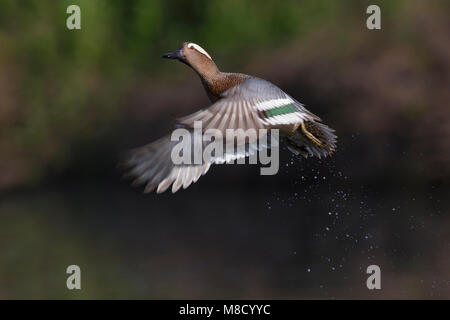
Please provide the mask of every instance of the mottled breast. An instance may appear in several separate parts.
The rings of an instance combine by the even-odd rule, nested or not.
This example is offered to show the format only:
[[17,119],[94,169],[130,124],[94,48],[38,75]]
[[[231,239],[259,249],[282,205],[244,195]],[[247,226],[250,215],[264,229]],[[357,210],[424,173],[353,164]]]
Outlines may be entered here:
[[231,88],[237,85],[250,78],[250,76],[244,74],[236,73],[221,73],[220,75],[211,79],[206,79],[202,78],[202,82],[207,92],[208,96],[212,102],[217,101],[222,93]]

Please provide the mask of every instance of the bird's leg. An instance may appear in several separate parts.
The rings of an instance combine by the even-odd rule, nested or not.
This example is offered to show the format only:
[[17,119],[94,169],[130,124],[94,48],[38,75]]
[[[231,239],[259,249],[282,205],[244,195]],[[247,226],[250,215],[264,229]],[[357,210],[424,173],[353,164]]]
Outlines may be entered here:
[[319,146],[323,145],[321,144],[323,143],[312,134],[308,131],[305,125],[305,122],[303,122],[302,121],[301,126],[303,133],[317,145]]

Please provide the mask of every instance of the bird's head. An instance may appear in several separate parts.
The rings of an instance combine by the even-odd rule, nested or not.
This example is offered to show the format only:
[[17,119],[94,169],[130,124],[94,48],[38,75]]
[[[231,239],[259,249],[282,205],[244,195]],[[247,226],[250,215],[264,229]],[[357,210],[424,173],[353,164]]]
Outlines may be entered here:
[[172,52],[166,53],[161,56],[164,58],[171,59],[175,59],[180,61],[188,65],[201,74],[217,70],[217,68],[211,57],[202,47],[197,44],[190,42],[184,42],[177,50]]

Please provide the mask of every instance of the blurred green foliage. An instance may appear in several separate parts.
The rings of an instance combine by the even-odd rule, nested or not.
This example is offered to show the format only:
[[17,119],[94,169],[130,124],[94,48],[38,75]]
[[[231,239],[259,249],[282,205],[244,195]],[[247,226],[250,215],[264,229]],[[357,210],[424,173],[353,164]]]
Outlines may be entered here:
[[[303,35],[316,26],[330,20],[336,10],[337,2],[328,0],[300,1],[267,1],[263,4],[255,1],[213,1],[209,0],[181,1],[151,0],[113,1],[104,0],[54,1],[31,0],[25,1],[0,1],[0,40],[2,47],[0,58],[0,74],[11,82],[8,94],[14,95],[15,105],[9,107],[6,98],[0,103],[1,108],[8,110],[9,121],[5,120],[1,129],[1,139],[7,142],[8,153],[34,161],[37,168],[41,165],[63,169],[74,150],[73,145],[82,144],[114,131],[114,121],[118,116],[117,108],[124,98],[123,94],[143,76],[156,78],[161,75],[159,54],[175,48],[183,41],[195,41],[223,56],[245,49],[266,49]],[[66,7],[71,4],[80,5],[82,30],[72,32],[66,28]],[[42,170],[33,170],[32,176],[38,177]]]
[[[145,0],[114,1],[102,0],[62,0],[58,1],[32,0],[22,1],[6,0],[0,2],[0,83],[6,83],[0,91],[0,152],[10,156],[0,167],[8,168],[8,162],[16,163],[17,159],[29,170],[19,183],[39,178],[49,168],[56,172],[64,170],[79,151],[77,145],[86,149],[114,133],[122,114],[118,107],[127,104],[126,93],[144,78],[157,81],[174,70],[175,66],[161,63],[160,54],[179,46],[182,41],[193,41],[207,48],[226,70],[236,70],[254,56],[293,43],[299,43],[319,29],[328,27],[328,33],[356,22],[360,31],[365,25],[365,8],[374,2],[350,0],[343,3],[332,0],[277,1],[223,0],[193,0],[189,1]],[[72,3],[81,7],[81,30],[70,31],[66,28],[67,8]],[[383,19],[391,17],[405,6],[405,1],[383,1]],[[336,32],[335,36],[342,40],[342,51],[352,42],[345,32]],[[0,181],[0,186],[15,185],[14,181]]]
[[[442,177],[442,170],[424,161],[423,155],[430,155],[448,166],[448,126],[444,119],[450,119],[445,103],[448,99],[448,35],[439,16],[450,9],[450,1],[392,0],[273,0],[261,1],[239,0],[1,0],[0,8],[0,190],[29,183],[38,185],[52,174],[64,173],[84,156],[90,160],[76,174],[87,168],[96,172],[102,169],[100,157],[114,161],[114,150],[102,153],[105,144],[115,145],[130,104],[130,92],[146,91],[148,84],[163,82],[157,88],[163,90],[167,79],[186,70],[173,63],[161,63],[160,54],[177,48],[182,41],[193,41],[205,47],[225,70],[242,70],[259,55],[272,56],[259,66],[261,70],[270,70],[284,63],[275,77],[286,71],[294,74],[287,83],[303,92],[312,91],[325,114],[334,112],[330,125],[339,130],[339,171],[346,163],[353,173],[353,179],[386,176],[394,172],[412,176],[407,167],[419,164],[432,168]],[[63,184],[57,184],[55,192],[42,189],[34,196],[28,190],[8,193],[0,202],[1,224],[0,240],[8,245],[0,258],[0,297],[36,298],[98,298],[131,297],[147,297],[152,291],[156,298],[184,296],[177,283],[185,277],[183,267],[192,260],[209,255],[202,242],[186,255],[181,244],[194,233],[199,235],[197,221],[205,221],[204,230],[216,230],[209,224],[217,218],[210,211],[224,196],[194,202],[190,193],[180,203],[190,204],[197,214],[203,210],[211,220],[191,217],[170,198],[136,198],[135,191],[108,189],[109,180],[104,180],[90,188],[81,185],[72,190]],[[76,296],[64,288],[66,266],[76,261],[83,267],[89,264],[89,272],[84,274],[89,289]],[[382,6],[382,33],[365,29],[365,9],[370,3]],[[253,212],[263,212],[265,205],[259,192],[266,187],[261,186],[255,190],[242,192],[243,209],[251,202]],[[66,28],[67,8],[71,3],[81,6],[81,31],[71,31]],[[239,212],[238,201],[229,201],[221,215],[234,231]],[[410,227],[399,214],[396,225],[380,219],[379,230],[389,235],[400,226]],[[371,200],[376,211],[380,202],[388,208],[400,203],[392,190],[387,188],[392,206],[383,194]],[[142,240],[153,233],[158,246],[168,240],[169,245],[155,255]],[[126,257],[135,247],[143,266],[129,268]],[[410,210],[411,217],[426,214],[429,205]],[[395,137],[408,141],[411,149],[395,146]],[[376,167],[382,150],[389,166]],[[291,236],[303,233],[294,228],[281,244],[292,242]],[[286,265],[276,261],[283,273],[293,266],[290,257]],[[192,296],[190,283],[199,283],[195,277],[182,286]],[[242,230],[246,234],[255,227],[252,219]],[[312,206],[315,218],[303,226],[309,228],[320,216]],[[257,283],[261,282],[252,262],[248,275],[256,275]],[[414,233],[413,237],[425,247],[430,245]],[[339,242],[323,244],[333,252]],[[436,10],[430,13],[425,10],[432,1]],[[446,243],[438,237],[431,247],[441,250],[435,243]],[[294,52],[280,52],[279,48],[294,48]],[[269,277],[273,278],[275,268],[270,264]],[[240,295],[249,295],[238,284]],[[142,108],[154,108],[149,100]],[[442,230],[448,225],[436,219]],[[230,243],[228,229],[223,242]],[[289,188],[290,181],[276,187]],[[129,236],[128,243],[122,248],[124,238]],[[237,213],[231,219],[225,212]],[[392,242],[399,243],[396,232]],[[313,51],[304,43],[313,43]],[[359,224],[360,215],[352,215]],[[300,247],[306,243],[302,234]],[[265,250],[262,261],[268,261]],[[233,271],[225,264],[227,274]],[[165,232],[173,227],[173,235]],[[294,287],[290,277],[288,288]],[[253,203],[261,206],[254,211]],[[322,43],[325,38],[334,43]],[[128,121],[131,127],[138,121]],[[167,225],[160,222],[167,217]],[[163,109],[161,98],[158,108]],[[325,199],[326,193],[318,192]],[[365,129],[366,136],[359,135]]]
[[[32,169],[28,178],[38,178],[43,172],[42,167],[50,167],[54,170],[63,169],[76,151],[73,145],[82,145],[114,131],[115,121],[118,117],[118,105],[123,101],[126,90],[137,82],[141,76],[156,77],[161,74],[159,55],[178,46],[183,40],[195,41],[225,56],[237,50],[264,48],[284,42],[295,36],[300,36],[318,24],[329,19],[336,6],[336,2],[327,0],[311,1],[284,1],[281,7],[278,1],[268,1],[263,4],[255,1],[169,1],[157,0],[109,1],[105,0],[55,1],[30,0],[26,1],[0,1],[0,41],[2,45],[0,56],[0,75],[9,83],[5,93],[14,97],[0,99],[0,108],[6,116],[0,129],[3,152],[25,160]],[[66,7],[71,4],[78,4],[81,9],[82,30],[72,32],[66,28]],[[14,105],[8,103],[12,98]]]

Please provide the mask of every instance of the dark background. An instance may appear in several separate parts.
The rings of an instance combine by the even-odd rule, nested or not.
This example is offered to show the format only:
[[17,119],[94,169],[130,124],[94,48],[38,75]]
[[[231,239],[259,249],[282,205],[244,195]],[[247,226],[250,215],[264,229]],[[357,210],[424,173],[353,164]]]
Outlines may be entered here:
[[[409,298],[450,299],[450,147],[450,82],[449,1],[327,1],[190,1],[144,0],[122,1],[22,1],[4,0],[0,2],[0,244],[0,299],[75,298],[325,298]],[[185,115],[209,104],[198,77],[182,63],[159,59],[162,53],[176,49],[184,40],[198,43],[210,53],[223,71],[238,71],[265,78],[285,90],[338,131],[338,151],[331,160],[299,159],[282,149],[279,175],[260,177],[258,165],[215,165],[199,182],[182,192],[144,195],[141,188],[131,188],[116,165],[124,151],[147,143],[168,132],[177,116]],[[70,263],[82,267],[82,291],[67,291],[65,270]],[[366,268],[373,263],[382,267],[382,291],[369,291],[366,287]],[[80,5],[82,30],[70,32],[66,27],[66,8],[71,3]],[[366,29],[366,7],[374,3],[381,7],[382,30]]]

